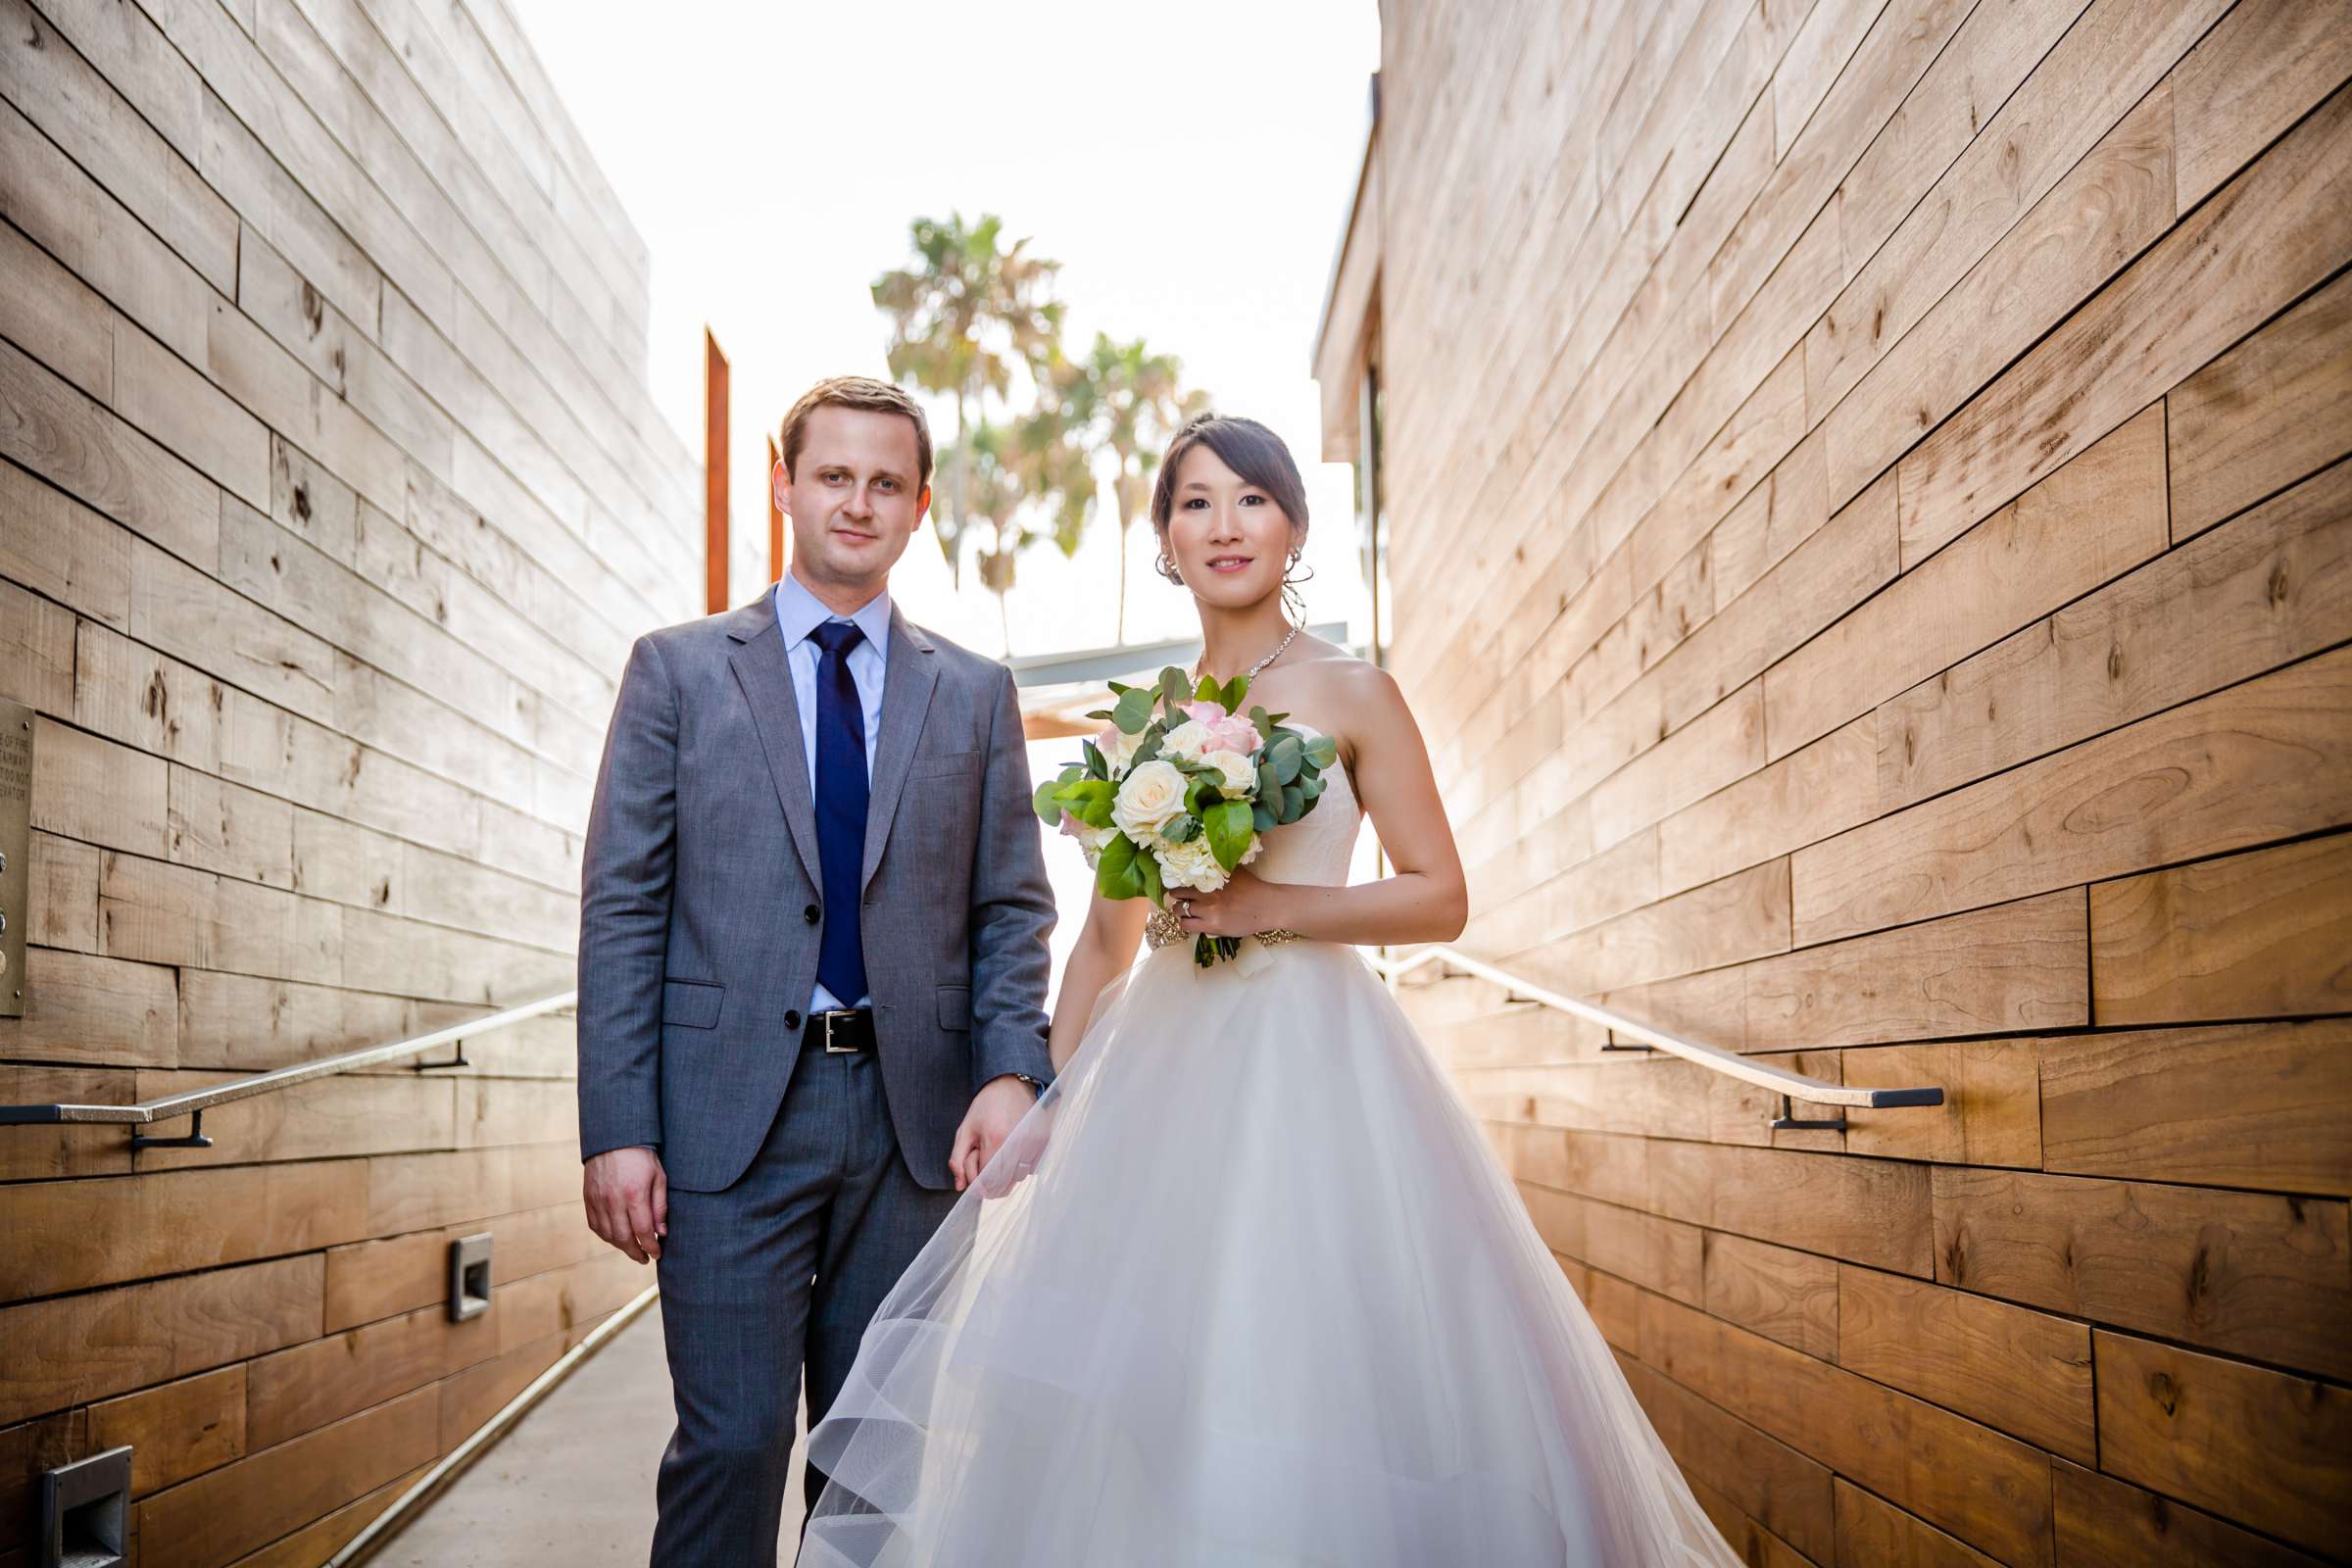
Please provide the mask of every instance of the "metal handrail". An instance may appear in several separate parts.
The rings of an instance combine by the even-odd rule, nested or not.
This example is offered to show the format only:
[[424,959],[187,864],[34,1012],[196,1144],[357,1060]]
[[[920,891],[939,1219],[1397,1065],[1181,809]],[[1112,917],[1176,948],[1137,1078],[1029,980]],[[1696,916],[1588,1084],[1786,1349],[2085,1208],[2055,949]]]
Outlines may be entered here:
[[460,1047],[452,1061],[418,1064],[418,1070],[468,1065],[463,1054],[464,1041],[573,1005],[578,994],[575,988],[409,1039],[364,1049],[128,1105],[76,1103],[0,1105],[0,1125],[109,1124],[144,1125],[187,1115],[195,1117],[187,1138],[154,1139],[133,1135],[133,1149],[155,1147],[211,1147],[210,1139],[201,1133],[201,1114],[214,1106],[282,1089],[301,1083],[423,1053],[449,1043]]
[[1661,1030],[1590,1003],[1547,990],[1455,949],[1442,945],[1424,948],[1401,959],[1367,955],[1367,962],[1392,983],[1409,971],[1440,962],[1502,988],[1511,996],[1582,1017],[1620,1035],[1782,1096],[1784,1109],[1771,1125],[1780,1129],[1841,1128],[1843,1121],[1795,1119],[1789,1102],[1793,1099],[1843,1106],[1882,1108],[1942,1105],[1945,1094],[1940,1087],[1860,1088],[1836,1084],[1747,1058],[1737,1054]]

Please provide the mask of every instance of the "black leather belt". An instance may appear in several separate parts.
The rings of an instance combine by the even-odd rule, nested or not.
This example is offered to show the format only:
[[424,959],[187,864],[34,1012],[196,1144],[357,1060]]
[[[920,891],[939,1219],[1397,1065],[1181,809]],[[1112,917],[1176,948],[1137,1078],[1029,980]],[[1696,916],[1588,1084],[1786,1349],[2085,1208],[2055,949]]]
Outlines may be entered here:
[[803,1041],[804,1049],[820,1050],[829,1055],[871,1052],[875,1044],[872,1009],[868,1008],[844,1008],[810,1012],[805,1027]]

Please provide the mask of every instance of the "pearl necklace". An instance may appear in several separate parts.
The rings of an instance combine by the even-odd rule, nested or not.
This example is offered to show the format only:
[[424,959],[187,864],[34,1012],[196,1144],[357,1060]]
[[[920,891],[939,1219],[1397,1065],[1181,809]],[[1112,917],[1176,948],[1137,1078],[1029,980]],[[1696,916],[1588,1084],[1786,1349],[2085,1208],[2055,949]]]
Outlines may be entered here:
[[[1301,629],[1299,624],[1293,622],[1289,632],[1273,651],[1245,671],[1244,680],[1251,680],[1285,652]],[[1202,668],[1195,670],[1196,679],[1204,672],[1205,661],[1203,656]]]

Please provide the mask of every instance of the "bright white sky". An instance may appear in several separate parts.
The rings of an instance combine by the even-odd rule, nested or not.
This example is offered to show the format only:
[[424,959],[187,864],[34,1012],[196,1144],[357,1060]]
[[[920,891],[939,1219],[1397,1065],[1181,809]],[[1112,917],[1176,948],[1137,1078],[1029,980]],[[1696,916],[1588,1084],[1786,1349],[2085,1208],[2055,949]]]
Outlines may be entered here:
[[[885,373],[886,323],[867,294],[874,276],[908,260],[907,223],[917,215],[997,213],[1039,253],[1061,261],[1069,347],[1082,353],[1098,328],[1177,354],[1221,411],[1262,418],[1287,439],[1306,473],[1313,515],[1306,603],[1314,620],[1361,615],[1348,468],[1321,463],[1311,343],[1368,125],[1368,79],[1380,57],[1376,0],[1200,0],[1181,6],[1080,0],[919,0],[888,5],[679,4],[649,24],[643,6],[612,0],[509,0],[652,253],[652,392],[692,451],[702,448],[702,325],[708,320],[732,363],[732,499],[737,601],[765,581],[764,438],[799,392],[827,373]],[[1072,562],[1046,543],[1022,557],[1010,608],[1012,653],[1100,646],[1112,642],[1117,525],[1106,511]],[[893,591],[911,617],[988,655],[1004,653],[996,607],[967,561],[962,594],[954,593],[934,535],[926,528],[894,574]],[[1152,575],[1149,524],[1130,533],[1128,638],[1187,636],[1196,628],[1186,596]],[[952,435],[953,412],[935,408],[940,439]]]

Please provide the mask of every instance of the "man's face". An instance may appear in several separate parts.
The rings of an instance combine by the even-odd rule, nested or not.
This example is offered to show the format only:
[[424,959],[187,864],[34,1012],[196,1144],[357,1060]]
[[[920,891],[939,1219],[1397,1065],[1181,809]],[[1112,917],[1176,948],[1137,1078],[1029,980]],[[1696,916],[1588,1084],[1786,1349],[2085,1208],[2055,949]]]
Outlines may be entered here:
[[920,482],[915,428],[904,415],[825,405],[807,416],[799,459],[789,474],[780,461],[771,476],[779,506],[792,521],[795,571],[813,584],[879,591],[929,509],[930,489]]

